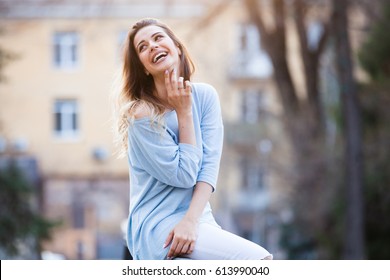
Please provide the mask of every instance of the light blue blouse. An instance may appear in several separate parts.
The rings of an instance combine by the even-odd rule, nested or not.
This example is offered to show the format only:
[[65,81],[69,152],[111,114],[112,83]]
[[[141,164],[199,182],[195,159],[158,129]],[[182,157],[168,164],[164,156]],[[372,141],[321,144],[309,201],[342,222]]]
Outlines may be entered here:
[[[216,188],[223,141],[223,126],[219,99],[216,91],[212,86],[202,83],[192,83],[192,108],[197,146],[179,143],[178,124],[176,111],[167,112],[164,116],[165,125],[163,129],[158,129],[148,117],[137,119],[130,125],[128,130],[129,148],[128,157],[130,169],[130,201],[127,238],[127,244],[134,259],[165,259],[170,247],[163,249],[163,245],[169,233],[185,214],[191,201],[194,187],[197,181],[205,182]],[[210,205],[207,203],[199,222],[208,222],[218,226],[214,219]]]

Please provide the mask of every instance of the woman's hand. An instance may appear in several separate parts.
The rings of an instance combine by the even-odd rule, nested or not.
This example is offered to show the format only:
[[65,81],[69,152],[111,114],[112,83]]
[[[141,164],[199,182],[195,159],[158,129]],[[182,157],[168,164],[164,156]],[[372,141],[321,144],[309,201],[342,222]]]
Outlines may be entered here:
[[188,144],[196,146],[195,130],[194,128],[192,110],[192,104],[191,85],[189,81],[185,81],[185,87],[184,88],[183,77],[177,78],[176,74],[176,70],[172,70],[171,77],[168,70],[166,70],[165,75],[165,84],[167,91],[167,99],[168,103],[176,112],[178,121],[179,135],[179,142]]
[[182,77],[177,78],[176,70],[172,70],[171,75],[167,69],[165,72],[165,84],[167,91],[168,97],[167,95],[169,105],[173,107],[176,112],[178,116],[181,115],[185,115],[192,114],[192,106],[191,89],[191,85],[189,81],[184,82],[184,78]]
[[194,249],[197,236],[197,222],[188,218],[184,217],[171,231],[168,236],[164,244],[164,249],[171,243],[170,249],[167,256],[168,259],[171,259],[180,255],[188,254],[192,253]]

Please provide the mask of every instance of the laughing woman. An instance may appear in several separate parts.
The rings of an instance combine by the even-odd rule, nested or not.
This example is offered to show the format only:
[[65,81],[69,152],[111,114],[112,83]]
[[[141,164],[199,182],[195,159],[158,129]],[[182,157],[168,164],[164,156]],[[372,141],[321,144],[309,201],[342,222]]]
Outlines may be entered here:
[[127,232],[127,245],[134,259],[217,259],[272,259],[272,255],[261,246],[221,229],[214,219],[209,202],[210,196],[216,189],[223,139],[223,126],[218,95],[212,86],[202,83],[190,83],[193,65],[184,46],[166,25],[154,19],[143,19],[135,24],[128,33],[124,54],[123,81],[120,93],[116,101],[118,122],[116,128],[124,153],[128,158],[130,171],[130,205]]

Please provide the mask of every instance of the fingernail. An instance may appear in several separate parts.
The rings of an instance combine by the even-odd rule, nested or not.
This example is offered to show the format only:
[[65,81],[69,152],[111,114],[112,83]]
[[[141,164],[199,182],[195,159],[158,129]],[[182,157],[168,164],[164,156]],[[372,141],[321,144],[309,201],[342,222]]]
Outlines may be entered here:
[[165,70],[165,74],[168,74],[170,72],[167,70]]

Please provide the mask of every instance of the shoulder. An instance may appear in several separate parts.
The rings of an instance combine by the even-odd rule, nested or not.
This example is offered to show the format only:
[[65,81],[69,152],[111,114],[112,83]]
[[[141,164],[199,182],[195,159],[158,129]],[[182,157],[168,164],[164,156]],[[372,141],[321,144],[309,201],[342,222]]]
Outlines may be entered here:
[[198,94],[208,94],[206,93],[216,94],[217,92],[215,88],[211,85],[206,83],[201,83],[197,82],[199,83],[192,83],[192,85],[195,90]]
[[131,110],[131,114],[136,120],[144,118],[149,117],[151,116],[152,112],[151,108],[144,102],[137,102]]
[[219,99],[217,91],[212,85],[205,83],[193,83],[192,85],[194,90],[193,93],[197,98],[200,102],[205,103],[214,102]]
[[219,95],[217,91],[214,87],[209,84],[205,83],[194,83],[193,89],[193,95],[195,104],[197,104],[200,113],[203,117],[207,116],[211,116],[212,118],[217,117],[221,114],[221,108],[220,104]]

